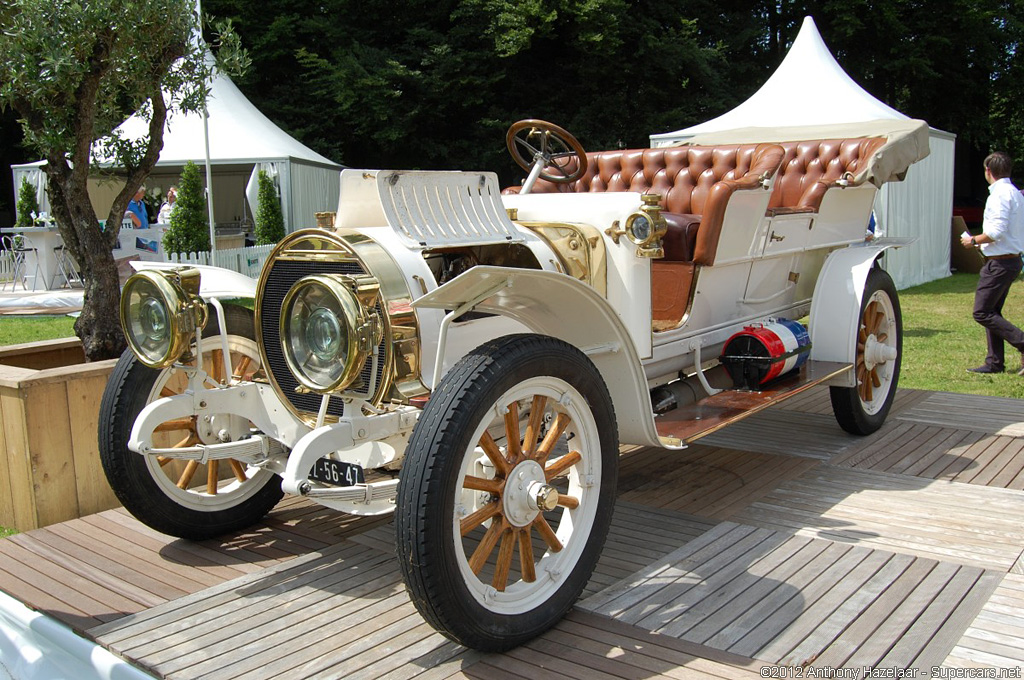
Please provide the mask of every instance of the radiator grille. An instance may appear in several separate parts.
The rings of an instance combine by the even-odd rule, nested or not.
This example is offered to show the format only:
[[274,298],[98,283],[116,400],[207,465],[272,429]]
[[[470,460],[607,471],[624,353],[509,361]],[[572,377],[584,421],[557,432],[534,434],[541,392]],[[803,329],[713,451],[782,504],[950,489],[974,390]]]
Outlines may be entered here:
[[[343,274],[356,275],[365,273],[361,265],[354,261],[307,261],[275,260],[265,274],[266,280],[260,305],[261,337],[267,361],[266,368],[276,382],[283,396],[299,413],[316,414],[319,410],[323,395],[315,393],[299,393],[295,391],[299,384],[287,366],[280,340],[280,318],[282,302],[294,283],[306,276],[316,274]],[[364,384],[368,385],[368,394],[373,395],[376,385],[369,386],[372,364],[372,356],[364,364],[361,375]],[[343,399],[331,399],[327,411],[328,415],[339,417],[343,415]],[[383,358],[383,346],[378,354]],[[381,378],[379,370],[377,380]]]

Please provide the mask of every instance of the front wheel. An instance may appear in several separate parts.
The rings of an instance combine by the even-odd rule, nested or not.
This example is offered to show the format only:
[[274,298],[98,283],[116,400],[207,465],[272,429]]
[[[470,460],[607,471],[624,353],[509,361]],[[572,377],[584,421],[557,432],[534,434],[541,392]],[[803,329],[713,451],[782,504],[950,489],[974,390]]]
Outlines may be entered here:
[[839,425],[848,432],[859,435],[871,434],[882,426],[891,408],[895,395],[900,371],[902,350],[902,317],[897,293],[893,281],[883,269],[875,267],[869,271],[862,300],[857,336],[855,373],[857,386],[849,388],[830,387],[830,395],[834,413]]
[[[136,418],[144,407],[158,398],[180,394],[188,387],[187,375],[179,368],[153,369],[142,364],[130,350],[126,350],[113,371],[101,400],[99,444],[101,462],[112,489],[126,509],[151,528],[176,537],[201,540],[246,527],[261,519],[283,496],[279,477],[268,470],[254,467],[233,459],[203,463],[135,453],[126,447]],[[203,363],[213,380],[223,381],[229,376],[247,381],[261,368],[251,311],[226,304],[225,311],[229,357],[225,360],[218,334],[217,317],[213,314],[203,336],[211,339],[203,344]],[[200,423],[193,417],[164,422],[154,431],[153,444],[160,448],[184,448],[201,442],[210,443],[209,426]]]
[[411,437],[397,492],[396,534],[399,562],[410,597],[424,618],[446,636],[466,646],[485,651],[500,651],[520,644],[553,626],[575,602],[592,574],[610,525],[618,460],[618,441],[611,398],[598,370],[581,352],[566,343],[545,336],[517,335],[489,342],[464,357],[445,377],[429,401]]

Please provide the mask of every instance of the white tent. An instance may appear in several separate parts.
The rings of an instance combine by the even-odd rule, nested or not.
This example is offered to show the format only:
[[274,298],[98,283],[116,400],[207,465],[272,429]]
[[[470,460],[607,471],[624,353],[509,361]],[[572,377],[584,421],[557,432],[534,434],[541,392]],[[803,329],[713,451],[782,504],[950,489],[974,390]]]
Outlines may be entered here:
[[[218,228],[231,229],[248,220],[245,192],[251,176],[258,169],[268,170],[277,180],[281,195],[285,226],[288,231],[316,225],[314,213],[335,210],[338,203],[340,166],[292,138],[261,113],[241,92],[227,76],[220,74],[212,80],[208,109],[210,158],[213,174],[214,213]],[[202,167],[206,157],[202,115],[170,112],[165,126],[164,145],[157,163],[147,182],[149,188],[159,187],[163,190],[178,182],[182,166],[190,159]],[[41,211],[50,212],[40,169],[43,162],[12,166],[16,191],[24,177],[37,187]],[[101,183],[90,186],[90,194],[100,216],[104,216],[119,186],[105,186]],[[127,138],[136,139],[148,134],[148,123],[133,116],[120,127]]]
[[[700,142],[725,131],[749,128],[773,130],[845,124],[846,130],[865,122],[865,134],[870,134],[870,121],[909,119],[905,115],[879,101],[854,82],[839,65],[824,43],[811,17],[806,18],[787,55],[776,71],[755,94],[732,110],[716,118],[688,128],[649,136],[653,147]],[[876,197],[875,212],[879,231],[888,236],[916,236],[919,240],[910,247],[886,251],[886,267],[899,289],[949,276],[955,135],[931,128],[929,132],[930,156],[910,167],[904,181],[886,183]],[[766,136],[762,141],[786,141]]]

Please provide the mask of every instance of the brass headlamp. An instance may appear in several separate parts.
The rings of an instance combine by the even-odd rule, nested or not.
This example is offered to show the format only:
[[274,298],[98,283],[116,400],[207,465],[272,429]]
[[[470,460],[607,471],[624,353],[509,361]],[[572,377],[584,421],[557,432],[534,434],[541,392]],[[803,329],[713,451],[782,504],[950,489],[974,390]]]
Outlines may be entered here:
[[355,387],[366,359],[382,340],[383,324],[374,309],[380,290],[379,282],[371,276],[361,275],[327,274],[306,276],[295,283],[282,300],[280,322],[280,339],[284,356],[289,368],[302,387],[317,393],[331,393]]
[[153,368],[165,368],[180,360],[187,362],[193,360],[192,345],[196,333],[204,328],[208,319],[206,303],[199,295],[201,274],[198,269],[185,267],[168,270],[143,270],[135,273],[125,282],[120,305],[120,320],[129,346],[142,363]]
[[643,206],[627,218],[625,224],[625,234],[637,247],[637,254],[642,257],[653,258],[659,258],[664,257],[664,250],[661,239],[667,231],[667,223],[661,213],[660,201],[661,197],[657,194],[642,194]]

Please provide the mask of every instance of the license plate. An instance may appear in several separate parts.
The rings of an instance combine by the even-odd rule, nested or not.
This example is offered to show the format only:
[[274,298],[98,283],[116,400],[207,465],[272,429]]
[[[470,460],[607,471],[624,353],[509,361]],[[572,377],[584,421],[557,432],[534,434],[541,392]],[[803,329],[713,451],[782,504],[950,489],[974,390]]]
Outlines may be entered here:
[[319,458],[310,471],[309,478],[325,484],[337,486],[351,486],[365,483],[365,479],[363,469],[357,465],[337,461],[327,458]]

